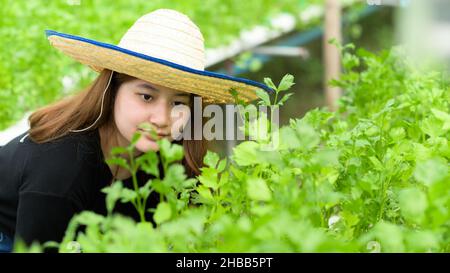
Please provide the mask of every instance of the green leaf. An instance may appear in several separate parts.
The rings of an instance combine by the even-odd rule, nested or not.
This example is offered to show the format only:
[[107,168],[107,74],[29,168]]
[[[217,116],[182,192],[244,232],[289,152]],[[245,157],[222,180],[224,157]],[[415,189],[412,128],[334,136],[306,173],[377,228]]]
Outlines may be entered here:
[[213,151],[208,150],[204,158],[203,163],[212,168],[215,168],[217,165],[218,160],[219,162],[219,157],[217,153],[211,152]]
[[215,169],[207,168],[202,168],[202,173],[198,178],[200,182],[201,183],[205,186],[209,188],[211,188],[215,190],[218,188],[218,174],[216,170]]
[[260,99],[264,102],[264,105],[270,106],[271,104],[269,94],[265,91],[261,89],[257,89],[256,92],[256,93]]
[[433,108],[431,110],[435,117],[442,121],[444,123],[443,128],[444,131],[446,131],[450,129],[450,114]]
[[292,149],[297,149],[301,147],[301,144],[299,139],[294,129],[293,129],[289,127],[282,127],[279,132],[280,136],[280,140],[281,140],[279,149],[281,150]]
[[359,58],[357,56],[350,54],[346,52],[346,53],[343,54],[342,63],[346,70],[350,70],[354,68],[354,67],[358,67],[360,64]]
[[227,159],[225,158],[220,161],[218,166],[217,167],[217,172],[221,173],[222,172],[225,170],[227,163]]
[[145,185],[139,188],[139,195],[143,198],[147,198],[150,194],[152,190],[150,189],[152,186],[152,182],[154,181],[150,180],[149,179]]
[[199,186],[197,189],[197,190],[199,194],[203,200],[201,200],[203,204],[204,203],[212,203],[214,200],[213,195],[212,197],[211,190],[208,188],[203,186]]
[[369,127],[364,131],[365,135],[371,137],[376,135],[379,134],[380,130],[380,129],[375,126],[371,125],[369,125]]
[[230,171],[236,178],[240,180],[244,180],[245,176],[246,178],[246,174],[245,172],[240,170],[240,168],[239,168],[233,164],[231,164],[230,167]]
[[401,228],[401,227],[395,225],[390,223],[384,222],[380,222],[374,227],[374,231],[379,241],[381,248],[380,250],[383,252],[404,252],[403,234]]
[[234,148],[233,149],[233,154],[232,158],[238,165],[243,166],[248,166],[252,165],[257,164],[260,162],[259,160],[257,151],[259,146],[256,142],[252,141],[245,141],[240,144]]
[[442,180],[448,176],[449,170],[445,160],[441,158],[433,158],[423,162],[417,164],[414,172],[414,176],[416,180],[425,184],[426,185],[430,186],[435,183]]
[[293,94],[294,93],[288,93],[284,95],[278,103],[277,101],[277,105],[281,105],[280,106],[284,104]]
[[142,132],[137,131],[133,134],[132,139],[130,145],[130,147],[132,147],[136,145],[136,144],[139,140],[142,134],[140,133]]
[[165,202],[161,202],[163,203],[159,203],[157,207],[153,217],[155,222],[158,224],[160,224],[167,221],[171,218],[172,214],[172,212],[170,204]]
[[282,79],[278,87],[278,92],[285,91],[291,88],[295,83],[293,82],[294,80],[294,76],[289,74],[286,74]]
[[111,213],[117,201],[121,196],[122,190],[124,189],[121,181],[116,181],[110,186],[103,189],[102,190],[103,193],[107,194],[106,197],[106,203],[108,212]]
[[404,138],[405,138],[405,131],[404,129],[400,127],[401,128],[393,128],[389,133],[389,134],[393,140],[394,141],[398,141]]
[[[160,179],[157,179],[153,180],[153,187],[155,190],[157,192],[161,194],[168,194],[168,193],[170,190],[170,185],[169,185],[163,181],[159,180]],[[166,180],[166,177],[163,179]]]
[[116,165],[123,168],[127,170],[130,168],[127,162],[124,158],[116,157],[112,157],[114,158],[107,159],[106,162],[109,165]]
[[143,171],[156,177],[160,177],[159,168],[159,159],[157,155],[154,151],[149,151],[139,157],[136,161],[136,163]]
[[409,250],[416,253],[435,252],[439,249],[439,235],[429,231],[412,231],[414,232],[410,232],[406,238],[407,245]]
[[380,171],[384,169],[384,168],[381,162],[374,156],[370,156],[369,159],[372,163],[375,169],[375,170],[379,170]]
[[300,143],[300,149],[305,150],[303,151],[308,151],[314,148],[319,144],[320,140],[320,136],[314,129],[314,128],[307,124],[303,122],[297,122],[296,129],[297,136]]
[[173,164],[169,166],[169,167],[163,181],[166,185],[174,187],[177,191],[182,189],[186,186],[184,182],[185,182],[186,177],[185,170],[183,166],[179,164]]
[[330,149],[326,149],[324,150],[318,151],[312,156],[311,161],[312,163],[317,164],[321,166],[338,166],[339,162],[339,155],[340,155],[339,151],[334,150]]
[[111,154],[114,155],[123,154],[127,154],[128,150],[126,148],[122,147],[113,147],[111,150]]
[[137,193],[133,190],[127,188],[123,188],[120,195],[122,204],[123,203],[125,203],[133,201],[138,197]]
[[414,221],[423,219],[425,211],[428,205],[426,196],[423,192],[416,188],[409,188],[400,191],[399,196],[399,203],[401,210],[402,214],[409,220]]
[[225,172],[222,174],[221,175],[219,183],[219,187],[220,187],[228,183],[229,179],[229,172]]
[[250,199],[258,201],[270,201],[272,198],[272,194],[264,179],[258,178],[249,178],[247,181],[247,193]]
[[363,147],[363,148],[371,145],[370,142],[365,139],[357,139],[355,142],[355,147]]
[[271,79],[269,78],[264,78],[264,83],[269,87],[274,90],[278,90],[277,89],[275,85]]
[[162,157],[165,159],[167,165],[173,162],[181,160],[183,157],[183,148],[181,145],[175,144],[171,144],[167,139],[163,139],[159,141],[158,141]]
[[75,216],[75,220],[78,224],[83,225],[89,226],[92,225],[97,226],[103,222],[105,218],[103,215],[100,215],[95,213],[91,211],[84,211],[78,215]]
[[445,129],[444,128],[443,122],[439,120],[434,117],[430,117],[422,120],[421,124],[420,122],[420,127],[423,132],[428,135],[432,137],[438,137],[446,133],[447,130]]
[[157,135],[155,127],[151,124],[147,122],[145,122],[140,124],[139,124],[138,128],[143,130],[149,132],[152,137],[156,138]]

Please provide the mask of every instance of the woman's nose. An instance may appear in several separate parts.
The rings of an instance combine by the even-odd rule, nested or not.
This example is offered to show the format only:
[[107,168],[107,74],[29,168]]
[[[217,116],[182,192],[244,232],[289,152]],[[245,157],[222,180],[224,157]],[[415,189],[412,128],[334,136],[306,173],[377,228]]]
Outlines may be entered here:
[[164,130],[165,127],[169,126],[170,122],[171,109],[167,103],[163,101],[161,101],[156,104],[154,104],[151,110],[150,119],[150,123],[154,125],[160,130]]

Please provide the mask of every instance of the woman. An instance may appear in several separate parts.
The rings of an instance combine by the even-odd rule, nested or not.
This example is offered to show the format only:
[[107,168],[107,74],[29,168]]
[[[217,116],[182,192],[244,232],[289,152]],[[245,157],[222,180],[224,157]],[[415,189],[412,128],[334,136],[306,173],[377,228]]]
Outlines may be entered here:
[[[235,101],[228,90],[234,87],[245,102],[256,99],[256,89],[271,90],[266,86],[256,82],[205,71],[205,58],[202,34],[196,25],[186,16],[176,11],[161,9],[145,15],[138,19],[122,38],[118,46],[48,30],[46,34],[52,45],[71,57],[100,73],[96,80],[84,91],[36,111],[29,118],[30,130],[19,136],[0,149],[0,251],[11,251],[14,239],[19,238],[28,244],[33,242],[60,241],[70,220],[76,213],[85,210],[106,214],[104,195],[100,190],[116,180],[123,180],[125,185],[130,185],[130,173],[116,166],[109,166],[104,161],[110,157],[111,148],[117,146],[128,146],[134,133],[139,131],[144,135],[137,141],[135,158],[149,150],[158,151],[159,147],[149,133],[140,126],[144,122],[152,124],[159,136],[184,146],[184,156],[182,162],[188,175],[192,177],[199,174],[206,148],[204,140],[178,139],[174,132],[180,132],[189,125],[189,111],[193,110],[194,97],[202,98],[203,103],[225,103]],[[116,211],[138,218],[133,207],[119,204]],[[172,110],[178,105],[185,105],[183,115],[174,117]],[[155,207],[159,199],[154,195],[146,206]],[[145,183],[148,178],[142,171],[139,175],[139,183]]]

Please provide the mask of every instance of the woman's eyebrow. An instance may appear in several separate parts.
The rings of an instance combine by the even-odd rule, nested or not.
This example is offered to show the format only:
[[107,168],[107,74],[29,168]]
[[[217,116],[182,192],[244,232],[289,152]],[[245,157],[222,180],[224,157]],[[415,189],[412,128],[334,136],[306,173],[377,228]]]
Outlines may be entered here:
[[155,91],[157,91],[158,93],[159,90],[151,85],[146,83],[141,83],[137,85],[137,87],[142,88],[149,89]]
[[[141,83],[136,86],[138,87],[148,89],[158,92],[160,91],[160,90],[151,85],[147,83]],[[190,94],[186,93],[177,93],[173,96],[191,97],[190,96]]]

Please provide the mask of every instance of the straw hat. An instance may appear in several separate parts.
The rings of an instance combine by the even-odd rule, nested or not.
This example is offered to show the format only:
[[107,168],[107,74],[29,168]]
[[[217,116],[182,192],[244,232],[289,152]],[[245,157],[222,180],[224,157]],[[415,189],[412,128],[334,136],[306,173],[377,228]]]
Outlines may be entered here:
[[205,70],[205,56],[204,39],[198,27],[185,15],[174,10],[164,9],[159,9],[141,17],[132,25],[121,39],[117,46],[77,36],[61,33],[51,30],[46,30],[46,34],[50,44],[69,56],[98,72],[105,68],[184,92],[192,93],[202,96],[205,102],[214,103],[233,103],[234,99],[229,92],[230,88],[235,88],[241,99],[248,102],[257,99],[256,90],[261,89],[271,92],[270,88],[263,84],[246,79],[233,77]]

